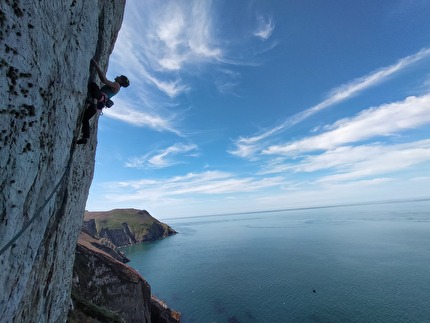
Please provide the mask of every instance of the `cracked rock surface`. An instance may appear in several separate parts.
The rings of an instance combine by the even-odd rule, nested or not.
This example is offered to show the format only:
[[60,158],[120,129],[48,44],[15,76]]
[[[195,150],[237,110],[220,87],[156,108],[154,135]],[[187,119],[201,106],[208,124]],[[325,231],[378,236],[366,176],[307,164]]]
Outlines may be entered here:
[[31,220],[30,224],[14,243],[0,255],[0,322],[65,322],[70,302],[70,291],[76,242],[81,228],[86,200],[93,175],[96,141],[97,117],[92,120],[93,132],[89,144],[78,147],[75,142],[79,135],[88,81],[95,78],[95,71],[90,69],[90,59],[94,57],[105,68],[122,22],[125,0],[1,0],[0,5],[0,244],[1,249]]

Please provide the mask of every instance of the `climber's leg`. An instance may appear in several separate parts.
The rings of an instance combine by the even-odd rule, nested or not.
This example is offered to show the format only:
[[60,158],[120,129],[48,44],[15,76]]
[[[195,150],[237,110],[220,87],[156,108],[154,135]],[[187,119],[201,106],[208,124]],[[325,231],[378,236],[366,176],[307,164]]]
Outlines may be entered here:
[[84,115],[82,123],[82,134],[83,134],[82,138],[77,141],[78,144],[84,144],[87,142],[90,135],[90,128],[89,121],[96,113],[96,106],[94,103],[90,103],[86,109]]

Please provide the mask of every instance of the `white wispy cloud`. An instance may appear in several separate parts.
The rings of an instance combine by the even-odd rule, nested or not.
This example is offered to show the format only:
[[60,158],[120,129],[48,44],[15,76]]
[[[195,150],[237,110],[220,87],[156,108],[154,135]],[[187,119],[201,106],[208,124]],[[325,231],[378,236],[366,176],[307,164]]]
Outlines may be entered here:
[[216,46],[213,36],[212,27],[212,20],[210,15],[211,1],[193,1],[189,2],[179,1],[171,1],[162,4],[156,13],[156,19],[151,18],[150,41],[150,45],[149,50],[156,50],[157,54],[153,53],[149,56],[153,59],[153,63],[160,68],[170,70],[179,70],[185,65],[203,60],[217,59],[221,54],[221,49]]
[[273,21],[271,17],[267,17],[260,15],[257,16],[257,21],[258,25],[256,31],[254,32],[254,36],[258,37],[263,40],[267,40],[271,35],[274,30],[275,26]]
[[198,147],[194,144],[185,144],[179,143],[166,148],[162,150],[158,150],[155,152],[149,153],[143,156],[139,157],[130,158],[125,165],[126,167],[135,168],[142,168],[146,167],[155,168],[162,168],[169,167],[175,165],[179,163],[184,163],[180,160],[174,158],[186,154],[187,157],[191,157],[193,155],[189,153],[198,149]]
[[183,216],[233,212],[241,212],[299,207],[317,206],[335,204],[365,202],[392,199],[407,199],[421,197],[428,197],[429,177],[422,176],[418,177],[404,178],[382,176],[378,177],[374,176],[353,180],[332,180],[328,179],[320,181],[287,182],[284,177],[251,177],[241,178],[236,174],[217,171],[195,173],[163,179],[146,179],[130,181],[100,183],[98,204],[93,206],[93,209],[105,210],[106,208],[131,207],[157,210],[157,216],[171,217],[171,213]]
[[239,85],[241,77],[240,73],[230,70],[224,68],[219,70],[220,73],[215,81],[215,85],[218,91],[223,94],[232,93],[234,93],[235,88]]
[[266,167],[262,173],[264,174],[273,173],[309,173],[321,171],[329,171],[329,175],[323,174],[315,180],[322,182],[325,181],[334,181],[359,179],[364,177],[373,176],[377,177],[406,169],[418,164],[426,162],[430,162],[430,140],[427,139],[409,143],[389,145],[385,144],[378,144],[355,146],[344,146],[332,149],[317,155],[307,155],[293,161],[279,159]]
[[265,177],[261,178],[255,177],[239,177],[232,173],[217,171],[208,171],[200,173],[191,173],[166,179],[149,179],[108,183],[104,183],[105,187],[110,187],[113,192],[112,194],[107,194],[108,199],[117,202],[147,200],[154,199],[161,200],[176,197],[193,197],[197,195],[228,194],[236,194],[253,192],[267,188],[282,185],[284,181],[281,177]]
[[[115,107],[121,105],[121,111],[114,109],[107,111],[107,116],[141,127],[147,127],[160,131],[167,131],[180,134],[174,119],[179,115],[174,99],[189,91],[190,87],[180,76],[180,72],[189,71],[191,67],[201,64],[213,64],[222,54],[222,49],[218,47],[216,38],[213,31],[213,22],[211,8],[211,1],[166,1],[162,3],[150,0],[142,2],[137,0],[126,4],[126,17],[115,45],[115,49],[111,57],[111,65],[108,73],[112,78],[120,74],[128,75],[132,86],[123,90],[115,99]],[[175,106],[175,110],[170,109]]]
[[[334,153],[331,157],[337,157],[334,155],[341,155],[338,157],[348,159],[350,163],[341,164],[333,159],[333,167],[337,162],[337,173],[321,177],[317,182],[330,182],[353,181],[359,179],[372,178],[407,170],[418,164],[430,162],[430,139],[406,144],[384,146],[350,147],[349,151],[347,155],[341,152],[338,154]],[[317,164],[313,164],[311,159],[309,164],[313,165],[313,169],[317,169]],[[327,168],[323,164],[319,164],[319,168]]]
[[179,78],[173,81],[163,81],[151,76],[148,76],[148,79],[152,81],[153,83],[158,89],[162,91],[170,97],[173,98],[183,93],[188,91],[190,87],[187,85],[181,83],[181,79]]
[[379,177],[375,178],[350,181],[338,181],[314,183],[303,185],[297,191],[279,191],[273,194],[260,197],[256,202],[260,202],[261,205],[272,205],[274,209],[278,208],[307,207],[326,205],[335,205],[353,203],[367,203],[371,201],[378,201],[414,199],[418,197],[428,198],[428,189],[430,182],[427,178],[417,181],[414,179],[408,179],[392,177]]
[[110,109],[104,109],[104,115],[114,119],[120,120],[135,126],[144,127],[150,128],[156,131],[166,131],[174,133],[179,136],[182,136],[181,132],[175,128],[173,124],[171,119],[175,119],[173,115],[168,118],[164,118],[160,115],[154,114],[148,111],[142,110],[138,110],[130,106],[127,101],[124,101],[115,99],[115,105]]
[[361,112],[356,117],[342,119],[331,125],[326,127],[329,131],[294,142],[281,145],[273,145],[264,150],[262,154],[292,154],[317,150],[329,150],[344,144],[362,141],[371,138],[381,136],[389,136],[405,130],[419,127],[430,123],[430,94],[419,97],[409,97],[403,101],[381,105],[383,106],[368,109]]
[[373,72],[366,76],[354,80],[331,91],[327,99],[314,106],[292,116],[288,118],[282,123],[255,136],[249,137],[241,137],[234,142],[235,149],[229,151],[230,154],[240,157],[247,158],[264,149],[266,139],[287,129],[305,120],[311,116],[325,109],[359,94],[361,92],[378,84],[415,63],[429,56],[430,56],[430,48],[426,48],[414,54],[401,59],[396,63],[392,65]]
[[[342,119],[331,125],[324,127],[326,132],[283,145],[272,146],[263,151],[264,154],[278,156],[265,164],[260,174],[279,174],[312,173],[324,171],[324,175],[315,176],[314,181],[321,183],[330,183],[344,181],[353,181],[379,177],[410,169],[419,164],[430,162],[430,139],[400,144],[381,143],[377,141],[387,136],[398,136],[402,131],[418,128],[430,123],[430,93],[419,97],[410,97],[402,101],[383,105],[365,110],[354,117]],[[365,145],[353,146],[347,144],[371,142]]]
[[[188,6],[181,2],[168,1],[162,5],[152,1],[146,2],[134,2],[127,4],[127,17],[120,32],[112,58],[112,62],[119,66],[129,75],[131,79],[138,80],[140,86],[152,86],[171,97],[177,96],[188,90],[188,85],[182,83],[176,72],[182,68],[184,64],[191,63],[198,55],[194,53],[188,44],[192,33],[190,29],[196,25],[188,23],[191,21],[190,13],[186,14]],[[206,17],[204,10],[200,14]]]
[[[233,93],[240,80],[240,75],[232,69],[227,70],[226,66],[245,65],[253,65],[252,59],[241,58],[237,59],[230,57],[237,55],[237,48],[243,48],[244,44],[239,44],[227,39],[218,26],[217,15],[218,8],[212,1],[186,0],[168,0],[162,2],[149,0],[127,2],[125,18],[111,58],[112,73],[116,75],[123,74],[127,75],[131,81],[131,86],[125,92],[128,101],[126,115],[122,116],[115,112],[106,115],[139,126],[156,125],[157,129],[180,132],[172,127],[173,119],[178,115],[173,111],[169,117],[165,117],[169,112],[168,106],[180,101],[179,97],[193,89],[186,76],[194,77],[206,71],[206,66],[215,66],[218,74],[213,76],[215,86],[221,94]],[[273,20],[268,16],[257,15],[258,29],[254,35],[262,39],[269,38],[274,28]],[[137,95],[127,97],[131,90]],[[239,37],[241,42],[247,37]],[[276,46],[272,43],[268,48]],[[136,121],[132,116],[138,116]]]

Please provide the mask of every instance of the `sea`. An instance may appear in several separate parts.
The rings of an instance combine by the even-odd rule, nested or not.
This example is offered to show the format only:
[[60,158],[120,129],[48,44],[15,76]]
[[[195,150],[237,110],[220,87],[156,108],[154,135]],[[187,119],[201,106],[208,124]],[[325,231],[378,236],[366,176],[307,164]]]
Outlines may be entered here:
[[150,284],[154,295],[182,314],[182,322],[391,322],[430,322],[430,200],[410,202],[330,207],[196,217],[164,220],[179,233],[155,242],[144,243],[127,248],[126,253],[131,260],[129,265],[138,271]]

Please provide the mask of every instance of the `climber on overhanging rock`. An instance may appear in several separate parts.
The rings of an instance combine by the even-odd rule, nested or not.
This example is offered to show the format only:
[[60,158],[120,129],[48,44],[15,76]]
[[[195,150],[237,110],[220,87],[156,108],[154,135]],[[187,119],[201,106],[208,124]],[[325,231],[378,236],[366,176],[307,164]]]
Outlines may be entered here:
[[[96,69],[98,74],[101,81],[104,85],[100,88],[96,83],[92,82],[88,83],[88,91],[90,98],[86,100],[88,104],[85,111],[82,123],[82,138],[77,141],[78,144],[86,144],[90,135],[90,131],[89,120],[96,114],[97,110],[101,110],[105,107],[110,108],[113,104],[111,98],[118,93],[121,87],[128,87],[130,83],[127,77],[123,75],[116,77],[114,81],[111,81],[107,79],[105,74],[98,65],[96,61],[92,58],[91,63]],[[95,99],[97,103],[94,102]]]

